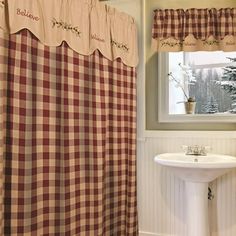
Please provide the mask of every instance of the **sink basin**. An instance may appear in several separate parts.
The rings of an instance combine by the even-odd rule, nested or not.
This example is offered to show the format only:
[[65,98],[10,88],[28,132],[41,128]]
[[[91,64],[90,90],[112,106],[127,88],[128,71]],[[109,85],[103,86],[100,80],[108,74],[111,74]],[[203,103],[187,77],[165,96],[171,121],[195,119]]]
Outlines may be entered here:
[[197,182],[210,182],[222,175],[226,173],[231,169],[236,167],[236,157],[225,155],[213,154],[209,154],[206,156],[200,156],[186,155],[183,153],[166,153],[164,154],[160,154],[155,157],[155,161],[160,164],[169,168],[175,174],[179,177],[186,181]]
[[177,176],[185,181],[186,207],[186,221],[187,229],[186,236],[210,236],[209,222],[208,215],[208,183],[212,181],[218,177],[226,173],[230,170],[236,167],[236,157],[224,155],[213,154],[209,154],[206,156],[199,156],[187,155],[183,153],[166,153],[158,155],[154,158],[155,162],[167,168]]

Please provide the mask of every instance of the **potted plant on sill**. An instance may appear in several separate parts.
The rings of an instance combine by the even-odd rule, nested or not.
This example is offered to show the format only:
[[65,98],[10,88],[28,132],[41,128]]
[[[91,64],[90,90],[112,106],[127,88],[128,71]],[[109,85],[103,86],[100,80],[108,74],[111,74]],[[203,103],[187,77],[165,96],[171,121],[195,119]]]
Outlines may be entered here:
[[195,113],[196,103],[195,99],[190,97],[189,99],[188,97],[188,101],[184,102],[185,108],[186,115],[187,114],[193,114]]
[[[185,109],[186,114],[193,114],[195,113],[196,103],[195,98],[188,96],[184,88],[184,86],[181,82],[181,81],[177,79],[173,76],[172,72],[168,73],[168,75],[170,80],[176,83],[176,87],[181,89],[183,93],[186,100],[187,101],[179,102],[180,103],[184,103]],[[188,85],[192,84],[195,84],[196,81],[195,76],[194,76],[190,67],[181,65],[181,63],[177,64],[179,65],[183,73],[183,77],[186,84],[187,83]]]

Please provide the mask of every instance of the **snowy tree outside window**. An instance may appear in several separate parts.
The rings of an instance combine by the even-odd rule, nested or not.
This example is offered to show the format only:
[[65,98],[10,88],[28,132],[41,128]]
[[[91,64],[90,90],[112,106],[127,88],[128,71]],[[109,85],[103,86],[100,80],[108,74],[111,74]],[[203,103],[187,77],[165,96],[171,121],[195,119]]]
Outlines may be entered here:
[[221,85],[221,86],[230,96],[232,101],[231,106],[231,110],[230,108],[229,112],[234,113],[236,113],[236,58],[227,58],[234,64],[225,67],[224,69],[223,67],[223,75],[221,79],[221,81],[217,81],[217,84]]
[[[181,80],[181,71],[179,67],[179,63],[186,66],[190,67],[195,78],[195,83],[184,83],[185,79],[182,77],[182,83],[183,85],[188,97],[193,97],[196,101],[196,107],[195,114],[207,114],[211,115],[216,114],[228,114],[236,113],[236,52],[225,52],[217,51],[215,52],[189,52],[169,53],[169,71]],[[181,103],[184,99],[183,91],[177,86],[170,79],[169,86],[169,114],[184,114],[183,102]]]

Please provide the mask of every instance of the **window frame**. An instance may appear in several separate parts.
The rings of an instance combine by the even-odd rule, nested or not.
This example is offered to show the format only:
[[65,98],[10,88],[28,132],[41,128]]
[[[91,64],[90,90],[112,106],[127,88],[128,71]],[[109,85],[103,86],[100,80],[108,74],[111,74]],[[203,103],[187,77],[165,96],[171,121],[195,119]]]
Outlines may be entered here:
[[160,52],[162,53],[158,53],[158,122],[163,123],[236,123],[236,114],[200,114],[169,114],[169,81],[167,75],[169,71],[169,62],[168,64],[169,58],[169,53],[167,52]]

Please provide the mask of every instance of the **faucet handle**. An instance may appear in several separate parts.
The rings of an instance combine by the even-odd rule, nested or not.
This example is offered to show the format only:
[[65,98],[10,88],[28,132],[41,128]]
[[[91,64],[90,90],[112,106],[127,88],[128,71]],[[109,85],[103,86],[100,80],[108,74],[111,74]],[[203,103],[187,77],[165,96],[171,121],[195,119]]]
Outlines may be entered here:
[[182,149],[185,151],[186,155],[200,155],[204,156],[208,154],[206,153],[211,150],[211,147],[209,146],[204,146],[194,145],[192,146],[182,145]]

